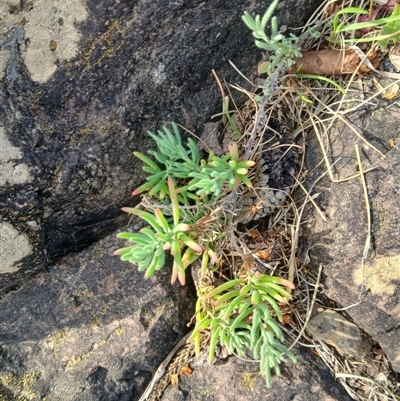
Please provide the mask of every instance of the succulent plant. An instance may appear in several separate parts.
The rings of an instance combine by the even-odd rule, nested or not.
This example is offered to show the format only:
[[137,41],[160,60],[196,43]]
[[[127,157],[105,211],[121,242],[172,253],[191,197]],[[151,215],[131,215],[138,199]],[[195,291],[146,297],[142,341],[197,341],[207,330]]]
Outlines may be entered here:
[[[123,210],[144,220],[148,224],[137,233],[123,232],[117,235],[132,244],[113,253],[137,265],[140,271],[145,271],[146,279],[163,267],[168,253],[173,257],[171,284],[178,280],[183,286],[186,281],[186,269],[201,257],[200,278],[213,274],[215,269],[221,266],[221,257],[216,249],[218,240],[225,236],[228,224],[232,224],[233,217],[227,219],[219,215],[209,219],[210,209],[242,185],[253,188],[248,175],[255,162],[251,160],[239,160],[239,148],[236,143],[229,145],[226,155],[218,156],[211,152],[206,159],[202,159],[194,141],[189,139],[185,148],[182,143],[177,126],[173,124],[173,131],[166,128],[157,135],[149,133],[156,143],[158,150],[148,151],[153,159],[138,152],[133,153],[146,164],[142,167],[149,175],[146,183],[135,190],[133,195],[148,192],[147,210],[137,208],[123,208]],[[260,370],[265,374],[267,386],[271,384],[271,368],[279,374],[279,365],[285,356],[293,360],[294,356],[282,343],[283,335],[275,319],[283,320],[278,303],[287,301],[291,295],[283,287],[293,288],[293,284],[281,278],[251,272],[245,278],[234,278],[217,287],[212,285],[199,288],[195,316],[196,324],[191,337],[198,354],[203,331],[210,331],[209,362],[213,363],[217,342],[226,347],[231,354],[243,355],[246,349],[251,349],[255,358],[260,360]]]
[[282,322],[282,314],[277,302],[286,302],[292,297],[282,286],[294,289],[293,284],[287,280],[277,277],[253,273],[246,277],[228,281],[214,289],[208,289],[198,299],[196,309],[196,325],[190,340],[199,343],[201,332],[205,330],[211,330],[209,354],[209,362],[213,363],[215,356],[215,351],[217,343],[227,348],[229,354],[243,355],[247,349],[251,349],[254,358],[260,360],[260,371],[264,373],[267,386],[271,386],[271,368],[279,374],[279,366],[285,356],[295,361],[294,355],[282,344],[284,336],[272,313]]

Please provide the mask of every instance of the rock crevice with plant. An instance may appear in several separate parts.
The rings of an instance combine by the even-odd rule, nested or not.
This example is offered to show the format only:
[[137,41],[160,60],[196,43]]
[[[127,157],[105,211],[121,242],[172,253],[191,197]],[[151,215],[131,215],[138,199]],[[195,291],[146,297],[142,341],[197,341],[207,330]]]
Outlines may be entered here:
[[[247,221],[253,208],[253,218],[257,212],[257,206],[243,206],[243,201],[249,192],[253,195],[257,193],[250,179],[257,163],[253,160],[245,160],[239,154],[240,140],[228,145],[228,153],[219,157],[212,151],[203,159],[195,142],[190,137],[185,147],[182,142],[177,125],[172,123],[172,131],[166,128],[157,135],[150,133],[157,145],[158,151],[149,151],[152,159],[138,152],[134,154],[145,163],[144,170],[150,174],[145,184],[135,190],[134,194],[145,193],[141,204],[144,208],[123,208],[124,211],[140,217],[148,224],[137,233],[124,232],[117,235],[133,244],[114,253],[123,259],[137,264],[139,269],[145,271],[145,277],[149,277],[164,266],[167,252],[173,257],[171,284],[177,280],[184,286],[188,267],[191,266],[197,289],[198,300],[193,320],[195,325],[190,339],[199,357],[202,337],[209,336],[209,362],[214,361],[217,344],[226,347],[230,354],[243,355],[248,348],[252,349],[254,357],[260,360],[260,369],[265,373],[268,385],[270,385],[270,370],[274,368],[279,372],[279,364],[285,355],[294,360],[294,356],[282,343],[284,335],[274,319],[283,320],[278,303],[290,300],[290,294],[286,288],[293,289],[293,284],[286,279],[264,273],[265,266],[256,267],[251,252],[243,253],[243,248],[248,246],[241,237],[245,232],[243,221]],[[242,268],[245,262],[249,265],[248,269]],[[281,193],[282,189],[269,189]]]
[[[173,260],[171,283],[185,284],[189,269],[197,288],[197,303],[191,323],[194,327],[188,339],[188,347],[199,357],[203,348],[208,348],[208,362],[214,363],[217,347],[224,347],[230,355],[244,356],[249,350],[254,359],[259,361],[260,372],[265,376],[267,386],[271,386],[271,371],[279,374],[282,361],[290,359],[295,363],[295,357],[286,343],[281,324],[291,318],[287,306],[294,296],[295,285],[304,279],[298,272],[301,262],[298,241],[303,210],[307,203],[315,204],[314,197],[301,186],[305,176],[301,170],[305,131],[315,127],[315,117],[328,111],[321,106],[336,95],[321,101],[307,85],[311,81],[337,89],[335,93],[345,93],[344,82],[324,77],[373,71],[376,67],[376,54],[356,47],[354,38],[350,48],[302,51],[316,41],[321,42],[328,28],[320,22],[309,27],[299,36],[286,36],[278,30],[277,20],[272,14],[279,1],[275,0],[262,17],[244,13],[243,20],[253,33],[256,46],[270,53],[269,61],[260,66],[259,73],[266,75],[252,93],[235,86],[249,96],[249,101],[239,110],[229,110],[229,102],[217,77],[223,101],[222,128],[217,135],[218,149],[213,149],[203,142],[200,147],[191,137],[184,144],[177,125],[172,122],[172,129],[165,127],[156,134],[150,133],[158,149],[149,151],[149,156],[137,152],[133,153],[144,163],[143,169],[148,175],[146,182],[134,191],[133,195],[142,195],[140,206],[123,210],[144,220],[147,225],[136,233],[124,232],[117,235],[131,244],[115,252],[122,260],[134,263],[147,279],[165,265],[168,254]],[[340,20],[343,16],[365,14],[361,8],[345,7],[329,16],[332,23],[328,42],[334,46],[345,33],[383,25],[380,47],[386,48],[389,39],[397,40],[398,5],[389,17],[376,20],[376,14],[367,21],[361,19],[347,24]],[[296,186],[300,186],[307,196],[296,203],[291,195]],[[297,343],[302,334],[303,327],[293,342]],[[270,23],[270,37],[264,33]],[[297,307],[303,303],[296,294]]]

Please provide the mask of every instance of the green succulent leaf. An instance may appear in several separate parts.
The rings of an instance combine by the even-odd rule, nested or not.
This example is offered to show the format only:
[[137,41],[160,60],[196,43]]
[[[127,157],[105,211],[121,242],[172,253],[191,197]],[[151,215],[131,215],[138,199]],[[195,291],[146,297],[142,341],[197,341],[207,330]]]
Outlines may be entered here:
[[182,234],[178,236],[180,237],[179,238],[183,243],[194,251],[198,253],[201,253],[203,250],[203,248],[191,238],[189,236]]
[[395,44],[399,41],[400,37],[400,19],[396,20],[394,17],[398,18],[400,15],[400,4],[396,3],[392,12],[391,17],[390,15],[391,20],[384,25],[381,31],[380,36],[387,36],[387,38],[379,41],[380,46],[385,50],[390,40],[392,40]]
[[256,23],[252,16],[246,11],[245,10],[243,17],[242,15],[242,19],[249,28],[254,31],[258,28]]
[[159,256],[154,255],[150,264],[149,265],[146,270],[145,277],[146,279],[152,276],[156,270],[160,269],[163,265],[163,263],[162,258],[158,257]]
[[157,220],[157,222],[162,228],[165,234],[171,231],[171,229],[168,222],[160,209],[155,209],[154,212],[154,214]]
[[155,185],[154,182],[148,182],[135,189],[132,193],[132,195],[135,196],[146,191]]
[[209,362],[211,365],[214,361],[215,357],[215,351],[217,343],[219,337],[220,331],[219,327],[215,327],[212,332],[209,345]]
[[229,289],[239,285],[243,283],[244,281],[244,279],[235,279],[227,282],[210,291],[211,292],[207,293],[207,298],[212,298],[216,295]]
[[132,153],[138,158],[149,166],[153,171],[154,172],[160,172],[161,170],[159,166],[152,160],[143,154],[139,152],[136,151]]
[[231,299],[236,297],[240,295],[243,295],[239,289],[237,289],[228,292],[222,295],[217,298],[216,305],[220,305]]
[[[168,188],[166,183],[165,180],[162,180],[157,183],[157,184],[153,186],[149,192],[150,195],[153,196],[157,194],[158,192],[168,193]],[[160,200],[164,198],[160,196]]]
[[235,309],[239,309],[243,301],[247,299],[247,296],[245,295],[241,295],[233,299],[225,309],[223,315],[223,320],[228,322],[230,321],[230,317],[233,312]]
[[131,253],[133,247],[131,245],[130,247],[122,248],[117,250],[112,254],[119,256],[124,255],[130,253]]
[[255,309],[253,313],[252,320],[252,322],[250,332],[250,347],[253,348],[260,337],[261,325],[261,314],[259,310]]
[[[264,321],[267,321],[271,319],[271,314],[267,306],[264,302],[264,301],[257,304],[257,310],[259,310],[262,316]],[[278,309],[279,311],[279,308]]]
[[251,314],[253,313],[254,307],[250,306],[246,307],[248,308],[244,308],[244,310],[235,318],[230,326],[230,328],[232,331],[236,329],[239,324],[247,317]]
[[264,30],[268,21],[270,20],[275,9],[278,3],[278,0],[275,0],[268,8],[264,14],[261,23],[261,29]]
[[272,319],[269,319],[267,323],[268,328],[272,329],[275,334],[276,337],[281,341],[285,340],[284,339],[283,334],[277,323]]
[[206,316],[201,319],[201,320],[197,322],[195,327],[193,331],[194,333],[197,332],[199,333],[200,332],[210,327],[212,320],[209,316]]

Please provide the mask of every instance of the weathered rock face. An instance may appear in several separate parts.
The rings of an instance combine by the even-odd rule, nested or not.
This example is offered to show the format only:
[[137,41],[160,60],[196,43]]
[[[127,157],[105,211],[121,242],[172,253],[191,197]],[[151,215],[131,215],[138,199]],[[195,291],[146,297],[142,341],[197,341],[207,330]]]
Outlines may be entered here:
[[[338,180],[358,173],[354,143],[359,142],[361,157],[364,171],[371,168],[375,169],[365,174],[368,193],[368,201],[371,212],[371,244],[367,257],[363,263],[363,254],[368,232],[366,205],[360,178],[340,183],[333,183],[326,177],[317,184],[314,191],[322,194],[317,201],[327,218],[325,223],[316,212],[309,240],[311,260],[314,268],[323,263],[325,279],[325,294],[343,307],[353,306],[346,311],[358,326],[378,342],[387,355],[395,371],[400,372],[400,310],[399,305],[400,287],[399,283],[400,271],[400,207],[400,148],[392,145],[400,143],[398,129],[400,114],[396,104],[389,105],[386,101],[375,99],[376,105],[361,108],[347,116],[350,123],[359,128],[364,136],[378,149],[386,155],[384,159],[372,149],[356,140],[354,133],[343,123],[329,131],[329,141],[332,150],[331,161],[338,160],[333,177]],[[322,158],[316,138],[310,142],[307,159],[310,167]],[[319,170],[313,177],[309,177],[311,183],[323,171]]]
[[109,254],[121,245],[114,233],[79,254],[65,257],[48,272],[38,273],[31,281],[14,288],[1,298],[0,339],[0,399],[7,401],[16,400],[90,400],[126,400],[139,399],[154,371],[165,356],[188,330],[186,324],[190,319],[194,309],[193,296],[194,288],[190,285],[183,287],[170,285],[170,273],[167,268],[148,280],[132,266]]
[[322,361],[305,349],[295,351],[298,363],[294,366],[290,363],[282,365],[283,371],[281,376],[274,376],[271,389],[266,387],[265,380],[258,372],[258,363],[243,361],[233,357],[218,361],[216,365],[210,367],[207,363],[196,368],[190,376],[180,376],[179,386],[169,386],[160,401],[195,401],[199,400],[238,401],[256,401],[260,400],[273,401],[278,399],[282,401],[318,401],[322,400],[331,401],[351,401],[352,399],[336,381]]
[[[150,1],[73,0],[66,3],[61,0],[26,2],[10,0],[0,2],[0,142],[0,205],[1,287],[9,286],[64,254],[82,249],[123,224],[120,207],[134,202],[129,193],[143,180],[140,165],[133,157],[132,150],[144,151],[152,145],[146,133],[173,119],[200,134],[202,125],[220,106],[220,94],[211,74],[211,69],[216,69],[220,77],[239,83],[239,77],[228,64],[229,59],[246,74],[253,69],[259,54],[254,46],[252,36],[240,19],[244,9],[259,13],[264,11],[266,3],[240,0],[230,1],[213,0],[206,2],[196,0],[181,2]],[[295,26],[311,13],[317,1],[309,1],[281,4],[278,13],[280,23]],[[293,7],[302,12],[293,13]]]

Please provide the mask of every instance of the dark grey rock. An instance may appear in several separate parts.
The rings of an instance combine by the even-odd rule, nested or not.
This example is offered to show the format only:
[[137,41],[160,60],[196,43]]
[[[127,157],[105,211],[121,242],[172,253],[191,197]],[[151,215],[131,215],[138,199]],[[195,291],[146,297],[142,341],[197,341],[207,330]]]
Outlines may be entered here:
[[[66,2],[23,2],[7,7],[4,31],[0,32],[1,56],[8,57],[0,78],[0,137],[3,146],[0,150],[0,248],[2,256],[0,285],[3,289],[0,302],[0,396],[6,400],[20,399],[26,395],[51,401],[137,400],[161,361],[185,333],[193,310],[194,287],[170,286],[168,267],[146,282],[135,268],[110,255],[122,245],[113,232],[128,221],[119,208],[137,203],[130,193],[143,179],[141,164],[132,155],[133,150],[146,151],[152,144],[146,132],[173,120],[199,133],[211,114],[220,109],[220,94],[211,74],[211,68],[229,82],[239,82],[239,77],[228,64],[229,59],[245,74],[252,72],[260,54],[253,44],[253,39],[240,18],[245,7],[254,13],[264,12],[265,2],[230,1],[148,2],[73,0]],[[206,365],[196,370],[193,377],[182,378],[183,392],[174,395],[171,387],[163,399],[175,399],[213,396],[215,400],[234,399],[276,398],[298,400],[349,399],[319,359],[303,350],[298,356],[300,365],[284,366],[282,378],[274,378],[274,389],[268,390],[257,372],[257,365],[230,358],[211,368]],[[317,1],[281,2],[278,16],[281,24],[299,25],[314,9]],[[198,381],[209,393],[199,393],[189,380]],[[232,372],[220,391],[217,379]],[[35,38],[34,29],[43,33]]]
[[[134,267],[110,255],[122,242],[111,235],[78,254],[64,257],[47,272],[37,273],[35,278],[2,296],[0,300],[0,394],[4,400],[13,400],[28,393],[50,401],[67,400],[91,401],[104,400],[138,400],[159,364],[187,330],[186,324],[190,319],[194,309],[194,289],[191,283],[185,287],[169,285],[170,269],[166,267],[147,281]],[[231,358],[219,360],[212,368],[206,363],[195,368],[192,376],[180,376],[179,391],[172,387],[166,390],[163,400],[199,399],[236,400],[276,399],[277,395],[283,400],[319,400],[324,399],[346,401],[350,399],[339,385],[321,360],[307,350],[296,350],[298,364],[286,363],[282,365],[283,376],[273,378],[273,387],[269,390],[265,385],[265,380],[258,372],[258,364]]]
[[190,319],[194,309],[194,286],[189,284],[185,287],[170,285],[170,269],[166,268],[148,280],[130,264],[124,263],[110,254],[122,244],[113,234],[79,254],[65,257],[48,272],[38,273],[32,280],[12,289],[0,298],[0,398],[4,400],[27,399],[24,394],[35,394],[35,399],[58,400],[130,400],[139,398],[152,374],[167,354],[188,330],[186,324]]

